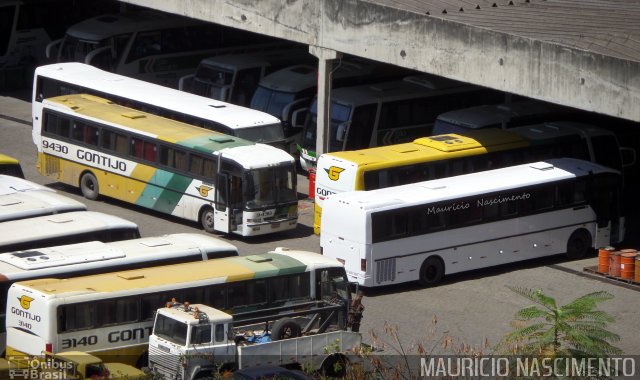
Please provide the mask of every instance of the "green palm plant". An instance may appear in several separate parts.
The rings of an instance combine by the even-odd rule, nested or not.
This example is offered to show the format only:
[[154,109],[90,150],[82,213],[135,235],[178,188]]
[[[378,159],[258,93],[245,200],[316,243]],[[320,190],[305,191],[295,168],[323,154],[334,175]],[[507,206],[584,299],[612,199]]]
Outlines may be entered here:
[[535,303],[516,312],[514,321],[515,331],[507,334],[499,346],[498,351],[509,351],[514,354],[531,355],[550,357],[606,357],[610,355],[623,354],[621,350],[610,343],[620,341],[620,336],[607,330],[607,325],[615,320],[611,315],[596,308],[599,303],[614,298],[611,294],[603,291],[590,293],[582,296],[563,306],[557,306],[555,299],[538,290],[508,286],[509,289]]

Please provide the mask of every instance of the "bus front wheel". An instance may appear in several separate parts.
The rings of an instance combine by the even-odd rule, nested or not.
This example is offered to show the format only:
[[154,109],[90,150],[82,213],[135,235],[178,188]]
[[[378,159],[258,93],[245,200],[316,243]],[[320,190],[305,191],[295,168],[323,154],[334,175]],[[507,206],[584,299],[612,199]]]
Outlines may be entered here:
[[566,254],[567,258],[572,259],[580,259],[585,257],[591,248],[592,242],[591,236],[587,230],[580,229],[573,232],[569,238],[567,245],[567,249]]
[[80,188],[82,193],[84,197],[90,200],[96,200],[99,195],[99,186],[98,182],[96,178],[92,173],[88,172],[83,174],[80,180]]
[[440,258],[436,257],[428,257],[423,263],[420,269],[419,278],[418,282],[423,286],[432,286],[436,284],[441,281],[444,276],[444,265]]
[[214,224],[215,216],[213,208],[209,207],[205,207],[201,212],[200,217],[200,221],[203,228],[206,232],[213,233],[215,232]]

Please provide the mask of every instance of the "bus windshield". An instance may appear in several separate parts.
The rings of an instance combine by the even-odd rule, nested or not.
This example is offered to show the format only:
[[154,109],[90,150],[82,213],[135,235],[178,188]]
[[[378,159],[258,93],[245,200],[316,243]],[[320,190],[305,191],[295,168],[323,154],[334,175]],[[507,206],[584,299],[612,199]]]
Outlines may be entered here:
[[247,171],[246,190],[247,208],[252,209],[288,203],[295,202],[297,198],[294,167],[293,166],[251,170]]
[[258,86],[251,101],[250,107],[254,109],[266,112],[276,117],[282,117],[282,111],[286,105],[294,101],[296,96],[295,93],[275,91],[261,86]]
[[108,46],[107,41],[96,41],[84,40],[73,36],[67,35],[61,45],[59,60],[63,62],[84,62],[87,55],[93,51],[104,46]]
[[222,100],[222,89],[226,86],[230,86],[233,82],[234,73],[232,71],[201,64],[197,69],[194,78],[192,92],[195,94],[202,96],[210,97],[214,99]]
[[[330,151],[343,151],[343,143],[346,137],[346,132],[347,123],[350,118],[352,107],[332,102],[330,111],[331,113],[331,122],[329,140]],[[317,103],[315,100],[311,106],[308,119],[305,126],[305,130],[303,136],[303,147],[307,149],[315,150],[317,130]]]
[[285,138],[282,126],[283,125],[279,123],[275,123],[277,124],[262,125],[254,127],[238,129],[236,132],[236,136],[247,140],[263,143],[267,143],[281,140]]

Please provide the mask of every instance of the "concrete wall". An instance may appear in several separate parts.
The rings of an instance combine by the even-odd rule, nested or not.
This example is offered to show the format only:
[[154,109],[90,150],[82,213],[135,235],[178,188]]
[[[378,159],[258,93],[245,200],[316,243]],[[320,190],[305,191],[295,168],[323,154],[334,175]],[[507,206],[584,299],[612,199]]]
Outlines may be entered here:
[[132,3],[299,42],[322,47],[518,94],[636,121],[640,121],[639,99],[640,95],[640,63],[606,56],[457,23],[435,17],[389,8],[359,0],[121,0]]

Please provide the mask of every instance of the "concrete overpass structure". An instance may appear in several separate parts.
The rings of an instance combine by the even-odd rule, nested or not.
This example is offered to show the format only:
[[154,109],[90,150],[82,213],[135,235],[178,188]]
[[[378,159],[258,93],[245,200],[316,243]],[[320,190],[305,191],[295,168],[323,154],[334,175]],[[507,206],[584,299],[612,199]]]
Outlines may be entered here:
[[624,0],[232,0],[120,0],[127,2],[306,44],[327,50],[346,53],[530,97],[635,121],[640,120],[640,2]]

